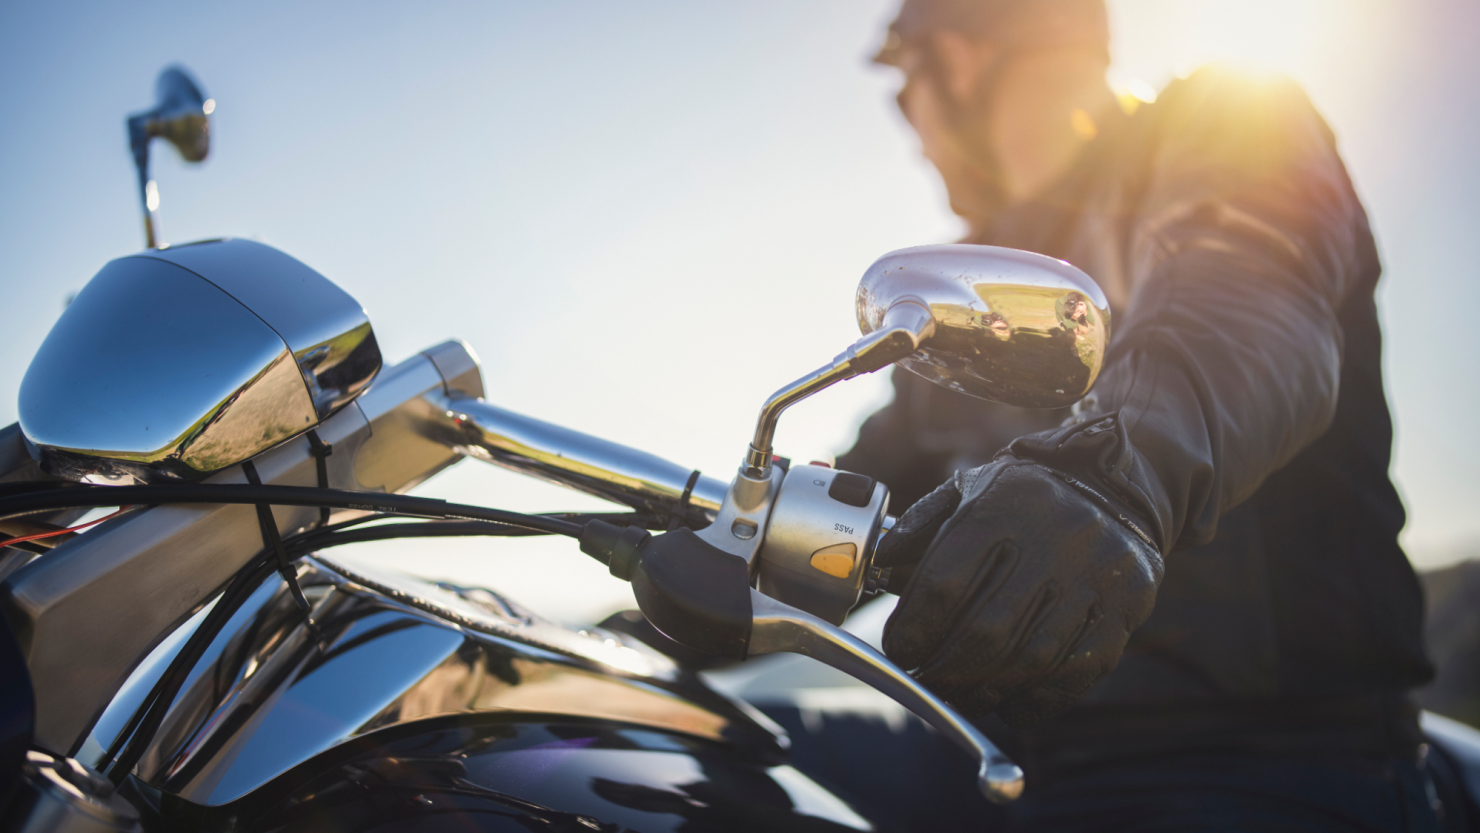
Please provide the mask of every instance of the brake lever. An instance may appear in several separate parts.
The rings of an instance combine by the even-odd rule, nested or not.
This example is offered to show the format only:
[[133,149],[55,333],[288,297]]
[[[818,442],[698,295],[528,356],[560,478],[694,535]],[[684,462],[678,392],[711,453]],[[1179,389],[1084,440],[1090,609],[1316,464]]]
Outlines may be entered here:
[[807,656],[854,677],[903,705],[973,757],[978,764],[978,786],[984,796],[995,803],[1008,803],[1019,797],[1024,789],[1024,772],[974,726],[865,642],[817,617],[767,596],[752,588],[750,592],[752,623],[749,645],[749,656],[786,652]]
[[989,800],[1002,804],[1016,799],[1024,789],[1024,772],[971,724],[872,647],[818,617],[752,589],[746,559],[719,548],[686,528],[654,536],[636,527],[620,527],[598,520],[587,523],[580,539],[581,550],[607,564],[613,576],[632,582],[635,599],[650,623],[669,638],[696,650],[739,659],[779,652],[796,653],[813,658],[862,681],[902,704],[972,756],[978,764],[978,787]]

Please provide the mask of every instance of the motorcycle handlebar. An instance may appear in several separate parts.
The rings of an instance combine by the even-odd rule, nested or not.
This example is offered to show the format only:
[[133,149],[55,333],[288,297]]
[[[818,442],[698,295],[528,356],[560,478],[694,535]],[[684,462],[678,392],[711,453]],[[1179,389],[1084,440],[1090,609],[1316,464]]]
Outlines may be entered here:
[[439,439],[465,455],[643,511],[666,515],[678,515],[700,527],[711,522],[723,501],[728,484],[647,453],[500,408],[481,399],[432,396],[438,413]]
[[[635,509],[664,516],[677,515],[697,530],[712,523],[722,504],[730,484],[645,452],[503,409],[479,398],[438,393],[426,396],[436,411],[430,433],[438,440],[462,454]],[[893,527],[895,518],[885,515],[882,526],[884,533]]]

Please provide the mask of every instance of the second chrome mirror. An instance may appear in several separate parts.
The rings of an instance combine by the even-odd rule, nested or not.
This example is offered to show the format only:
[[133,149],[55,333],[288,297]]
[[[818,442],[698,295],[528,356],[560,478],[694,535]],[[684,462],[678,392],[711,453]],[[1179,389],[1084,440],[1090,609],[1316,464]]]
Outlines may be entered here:
[[149,110],[131,115],[126,121],[131,150],[135,163],[141,202],[144,210],[146,246],[151,249],[162,247],[157,226],[158,190],[149,173],[150,144],[155,137],[164,139],[174,146],[185,162],[198,163],[208,156],[210,145],[210,130],[209,117],[215,106],[214,100],[206,98],[200,87],[182,67],[172,66],[161,72],[156,84],[156,105]]
[[1110,314],[1102,290],[1087,274],[1064,262],[1038,254],[996,247],[954,244],[917,247],[890,252],[874,263],[860,282],[856,301],[859,326],[865,335],[903,327],[917,336],[918,349],[896,363],[938,384],[978,397],[1029,408],[1067,407],[1088,393],[1101,368],[1110,333]]

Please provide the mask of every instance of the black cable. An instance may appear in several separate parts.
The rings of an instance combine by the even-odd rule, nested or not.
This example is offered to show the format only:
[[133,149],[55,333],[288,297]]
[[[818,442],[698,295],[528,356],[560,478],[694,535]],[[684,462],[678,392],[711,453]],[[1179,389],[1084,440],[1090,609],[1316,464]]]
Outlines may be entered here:
[[377,513],[347,520],[321,527],[317,527],[304,534],[319,534],[333,532],[352,527],[403,516],[391,514]]
[[[0,483],[0,499],[21,494],[54,493],[58,491],[72,489],[82,485],[72,481],[50,480],[32,480],[4,483]],[[36,542],[18,542],[9,545],[9,547],[37,554],[49,553],[50,548]],[[6,534],[5,538],[12,537]]]
[[639,512],[578,513],[576,512],[567,512],[563,513],[541,513],[542,517],[564,520],[583,526],[593,520],[600,520],[620,525],[639,526],[645,529],[662,529],[664,522],[664,518],[656,514]]
[[[413,523],[386,524],[345,532],[345,525],[313,530],[289,540],[287,545],[290,558],[297,558],[318,550],[356,543],[407,538],[468,537],[523,537],[541,535],[545,533],[522,528],[480,521],[424,521]],[[595,519],[622,526],[633,526],[646,529],[659,528],[662,522],[657,516],[638,513],[612,513],[594,514],[564,513],[559,517],[583,525]],[[383,520],[387,516],[379,516],[372,520]],[[356,519],[360,524],[371,519]]]
[[305,536],[301,544],[289,548],[290,554],[296,558],[317,550],[356,543],[405,538],[465,537],[481,536],[508,537],[536,536],[543,533],[479,521],[425,521],[427,522],[389,524],[313,536]]
[[193,504],[265,504],[292,506],[309,506],[383,512],[421,517],[496,522],[571,537],[579,537],[582,526],[562,519],[452,503],[438,499],[400,495],[308,487],[265,485],[162,484],[146,486],[82,486],[66,489],[28,493],[0,499],[0,520],[64,508],[130,505]]
[[[255,507],[264,543],[264,549],[275,554],[279,573],[287,584],[298,606],[307,619],[311,608],[298,582],[296,573],[290,562],[274,516],[270,506],[265,503],[256,503]],[[252,486],[262,485],[254,464],[249,460],[241,464],[245,477]],[[326,518],[329,509],[323,508],[323,513]]]
[[666,531],[673,531],[683,525],[686,519],[693,490],[703,474],[697,469],[692,471],[688,478],[676,508],[672,511]]
[[83,485],[73,481],[17,481],[19,482],[0,483],[0,498],[8,497],[12,495],[54,491],[77,488]]
[[[624,526],[639,526],[646,529],[660,529],[664,521],[659,516],[651,513],[627,512],[593,513],[573,512],[554,512],[550,513],[539,513],[538,517],[549,518],[571,522],[582,526],[592,520],[600,520]],[[395,514],[379,513],[346,520],[309,530],[288,541],[299,541],[308,537],[336,532],[353,527],[403,517]],[[542,535],[546,532],[497,523],[498,528],[505,530],[502,535],[508,537],[516,537]],[[449,521],[428,521],[425,523],[453,523]],[[501,533],[486,532],[480,534],[493,536]]]
[[[211,611],[179,651],[112,742],[98,763],[98,769],[108,769],[110,779],[120,784],[143,754],[192,669],[229,620],[257,587],[275,571],[283,573],[274,556],[281,557],[285,554],[269,546],[240,570],[220,596]],[[294,562],[317,547],[303,545],[308,540],[393,516],[373,515],[348,520],[287,539],[281,546],[290,553],[287,558]],[[491,529],[508,530],[519,529],[519,533],[532,535],[540,533],[489,522],[472,522]],[[129,742],[121,755],[119,748]]]
[[[327,465],[327,458],[333,454],[333,445],[323,442],[315,429],[311,429],[306,432],[311,452],[315,459],[317,479],[316,485],[320,488],[329,488],[329,481]],[[329,526],[330,508],[323,505],[320,509],[320,527]]]

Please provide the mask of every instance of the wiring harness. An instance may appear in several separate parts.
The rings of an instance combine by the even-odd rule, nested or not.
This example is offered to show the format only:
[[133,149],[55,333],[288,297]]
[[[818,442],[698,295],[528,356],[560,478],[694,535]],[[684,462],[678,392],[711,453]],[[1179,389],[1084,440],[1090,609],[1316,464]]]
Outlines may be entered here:
[[[299,534],[278,540],[275,523],[269,532],[264,518],[264,549],[236,573],[110,745],[98,765],[116,785],[122,783],[143,755],[191,671],[235,612],[271,573],[280,571],[307,613],[307,605],[287,564],[322,549],[361,542],[407,538],[558,535],[574,538],[591,537],[586,528],[635,527],[641,529],[661,529],[666,519],[639,513],[595,513],[526,514],[421,497],[299,486],[176,484],[141,486],[101,486],[39,483],[24,491],[0,490],[0,522],[72,509],[110,507],[142,508],[170,504],[256,505],[260,513],[272,505],[365,511],[373,514],[332,524],[324,523]],[[124,514],[124,508],[103,519],[74,527],[47,532],[47,536],[61,535]],[[24,536],[0,542],[0,548],[23,543],[40,536]],[[398,517],[423,519],[413,522],[377,523]]]

